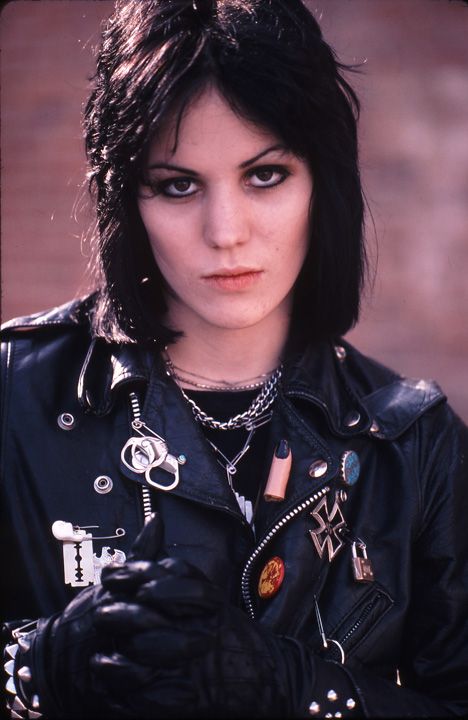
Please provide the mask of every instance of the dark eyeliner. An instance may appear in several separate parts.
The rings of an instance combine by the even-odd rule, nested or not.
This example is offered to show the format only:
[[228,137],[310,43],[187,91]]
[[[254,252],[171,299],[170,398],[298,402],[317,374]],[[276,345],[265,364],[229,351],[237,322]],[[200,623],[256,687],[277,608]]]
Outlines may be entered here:
[[148,180],[147,185],[151,190],[153,196],[162,195],[167,198],[174,199],[181,199],[192,196],[196,191],[189,192],[188,194],[172,194],[167,190],[176,183],[183,181],[190,183],[194,183],[194,178],[187,176],[178,176],[173,178]]
[[249,178],[255,177],[259,172],[264,171],[271,171],[272,173],[276,173],[280,176],[279,180],[275,181],[270,185],[258,186],[254,186],[258,189],[266,189],[273,188],[279,185],[287,179],[292,173],[283,165],[267,164],[269,165],[262,165],[251,168],[247,174]]

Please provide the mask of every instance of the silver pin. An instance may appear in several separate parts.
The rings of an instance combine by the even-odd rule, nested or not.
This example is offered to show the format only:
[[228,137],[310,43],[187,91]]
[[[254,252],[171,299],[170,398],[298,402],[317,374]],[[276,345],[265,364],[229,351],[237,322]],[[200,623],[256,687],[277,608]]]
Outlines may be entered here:
[[[126,467],[135,473],[144,474],[147,483],[156,488],[165,491],[173,490],[179,484],[179,464],[185,464],[186,460],[185,455],[177,458],[169,453],[166,441],[140,420],[133,420],[132,427],[139,434],[130,438],[125,444],[121,452],[121,460]],[[151,471],[158,467],[174,475],[174,481],[168,485],[164,485],[151,479]],[[146,431],[149,435],[144,433],[142,428]]]
[[[99,527],[95,525],[89,526],[75,526],[70,522],[58,520],[52,524],[52,532],[55,538],[62,542],[63,546],[64,579],[65,584],[69,584],[73,587],[82,587],[97,583],[96,577],[100,577],[100,569],[111,560],[104,562],[103,558],[98,558],[93,551],[93,540],[113,539],[125,535],[125,529],[117,528],[115,534],[104,536],[95,536],[85,531]],[[115,551],[120,553],[123,551]]]
[[111,563],[118,564],[123,564],[126,560],[126,555],[123,551],[116,549],[112,554],[110,551],[110,547],[104,546],[102,549],[100,558],[93,552],[94,576],[94,584],[99,584],[101,581],[101,573],[103,568]]
[[329,647],[329,643],[332,643],[338,647],[340,654],[340,660],[341,664],[345,664],[345,654],[343,649],[340,643],[334,639],[328,638],[326,636],[323,625],[319,608],[317,599],[314,595],[314,602],[317,621],[318,626],[320,635],[322,639],[322,644],[324,649],[327,650]]
[[320,558],[322,558],[326,552],[328,556],[328,560],[330,563],[339,551],[340,551],[344,544],[341,536],[346,527],[346,523],[340,508],[340,494],[336,493],[334,502],[331,510],[328,509],[328,504],[326,495],[317,503],[310,514],[317,523],[317,527],[309,532],[315,548]]

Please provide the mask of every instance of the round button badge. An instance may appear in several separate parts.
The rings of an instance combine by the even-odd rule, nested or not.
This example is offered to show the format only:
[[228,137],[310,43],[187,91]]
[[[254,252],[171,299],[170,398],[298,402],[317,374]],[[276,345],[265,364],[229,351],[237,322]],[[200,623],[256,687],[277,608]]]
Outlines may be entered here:
[[359,458],[356,452],[351,450],[349,450],[344,452],[341,458],[341,466],[340,468],[342,481],[348,486],[354,485],[358,480],[360,473],[360,463]]
[[275,595],[279,590],[284,578],[285,569],[283,560],[277,556],[275,556],[266,563],[260,575],[258,586],[258,594],[263,599],[269,598]]

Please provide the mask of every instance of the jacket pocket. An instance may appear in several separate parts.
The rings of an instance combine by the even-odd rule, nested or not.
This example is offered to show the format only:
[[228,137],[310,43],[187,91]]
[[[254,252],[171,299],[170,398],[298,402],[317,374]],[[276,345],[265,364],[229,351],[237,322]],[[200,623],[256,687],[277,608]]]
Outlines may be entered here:
[[[361,599],[338,623],[329,634],[330,638],[337,640],[344,650],[346,657],[351,656],[375,629],[394,604],[393,599],[378,583],[373,583]],[[339,651],[334,646],[332,653],[337,656],[329,658],[339,661],[340,655]]]

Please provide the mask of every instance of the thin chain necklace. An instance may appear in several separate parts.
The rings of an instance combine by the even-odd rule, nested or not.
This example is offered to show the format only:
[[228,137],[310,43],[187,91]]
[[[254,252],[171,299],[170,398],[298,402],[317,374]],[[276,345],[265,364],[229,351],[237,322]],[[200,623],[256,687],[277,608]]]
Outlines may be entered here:
[[[200,422],[204,426],[219,430],[229,430],[233,429],[244,428],[249,431],[254,425],[256,420],[263,420],[266,416],[268,410],[274,402],[278,393],[278,386],[282,373],[282,366],[280,365],[266,382],[262,383],[260,392],[254,399],[248,409],[242,413],[234,415],[226,421],[219,421],[205,413],[186,393],[179,383],[180,390],[184,398],[190,405],[196,421]],[[173,370],[172,364],[166,353],[166,373],[175,380],[177,380]],[[268,417],[265,421],[270,420],[271,412]]]
[[[268,378],[273,374],[274,370],[246,379],[239,383],[233,383],[226,380],[213,381],[207,377],[181,368],[174,364],[170,358],[166,350],[164,357],[166,364],[170,369],[172,377],[193,387],[199,389],[215,391],[219,391],[234,392],[244,390],[256,389],[264,385]],[[209,381],[204,383],[199,381],[201,380]],[[190,378],[197,378],[198,380],[193,380]]]
[[253,502],[236,491],[233,482],[233,478],[237,471],[237,465],[250,448],[252,439],[257,429],[271,419],[272,413],[271,411],[263,416],[252,422],[249,430],[248,435],[242,448],[231,460],[208,438],[207,439],[217,456],[217,460],[226,473],[228,483],[235,496],[241,511],[249,524],[253,523]]
[[178,372],[172,371],[172,377],[177,380],[196,389],[212,391],[236,392],[246,390],[258,389],[265,384],[265,380],[263,380],[247,384],[239,385],[211,385],[194,381],[177,373]]

